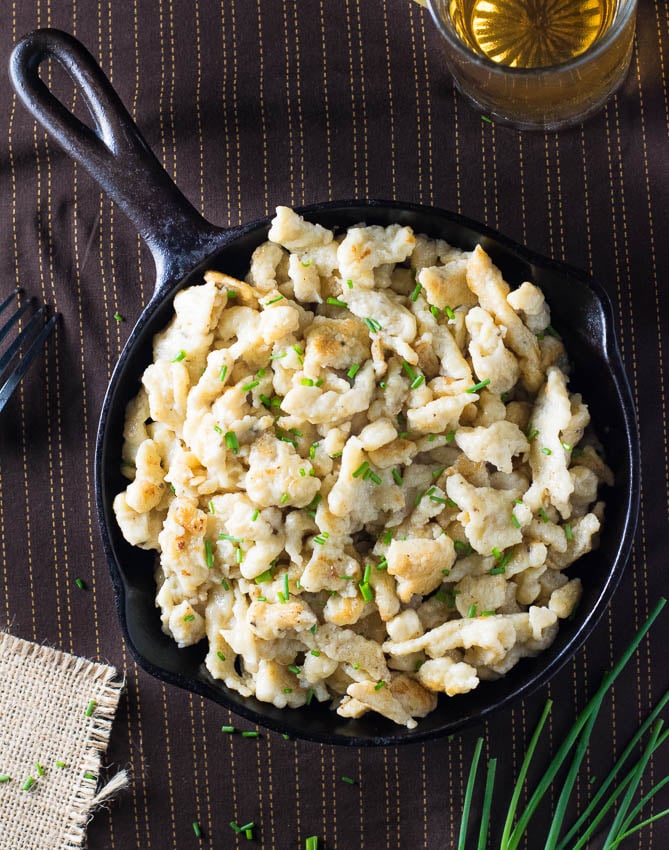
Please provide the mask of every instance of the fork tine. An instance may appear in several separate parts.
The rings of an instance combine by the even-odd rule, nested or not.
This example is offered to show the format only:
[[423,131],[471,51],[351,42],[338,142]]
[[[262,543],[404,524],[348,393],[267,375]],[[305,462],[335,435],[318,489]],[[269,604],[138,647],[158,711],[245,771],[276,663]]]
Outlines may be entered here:
[[28,322],[11,344],[5,353],[0,358],[0,382],[5,372],[15,355],[19,350],[39,328],[43,321],[46,310],[46,306],[41,306],[30,318]]
[[10,293],[0,305],[0,313],[2,313],[8,305],[18,294],[21,290],[17,287]]
[[[0,330],[0,342],[2,342],[7,335],[18,322],[20,318],[29,308],[34,307],[34,302],[31,298],[21,306],[17,308]],[[7,299],[0,307],[0,312],[7,303],[11,299]]]
[[3,409],[12,393],[40,351],[44,342],[53,330],[60,314],[55,313],[44,326],[38,335],[35,337],[27,351],[22,356],[14,370],[0,389],[0,411]]

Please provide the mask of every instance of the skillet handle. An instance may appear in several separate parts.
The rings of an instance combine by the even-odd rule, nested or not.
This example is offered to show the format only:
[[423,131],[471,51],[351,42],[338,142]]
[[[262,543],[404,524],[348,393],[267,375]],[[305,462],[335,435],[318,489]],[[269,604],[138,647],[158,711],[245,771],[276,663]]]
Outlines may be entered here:
[[[156,293],[165,281],[179,277],[220,244],[225,231],[207,222],[182,194],[152,152],[106,76],[88,50],[70,34],[54,29],[40,29],[29,34],[17,43],[10,58],[10,76],[17,93],[29,111],[46,128],[73,159],[84,167],[133,222],[153,254],[157,272]],[[94,122],[94,129],[81,121],[54,95],[39,76],[39,66],[50,57],[59,62],[78,88]]]

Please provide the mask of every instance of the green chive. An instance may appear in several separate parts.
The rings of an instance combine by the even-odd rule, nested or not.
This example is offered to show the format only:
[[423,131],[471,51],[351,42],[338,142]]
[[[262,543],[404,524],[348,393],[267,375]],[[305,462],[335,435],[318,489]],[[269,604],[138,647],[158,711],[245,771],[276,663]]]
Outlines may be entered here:
[[447,306],[443,309],[446,314],[448,319],[450,320],[454,320],[455,318],[455,314],[451,307]]
[[315,384],[314,383],[313,379],[307,378],[302,378],[301,381],[301,385],[306,386],[312,386]]
[[84,582],[81,578],[75,578],[75,583],[78,588],[82,590],[86,590],[86,586]]
[[224,438],[227,448],[231,450],[235,455],[239,452],[239,442],[236,434],[232,430],[225,433]]
[[85,716],[87,717],[91,717],[95,710],[97,706],[97,705],[96,701],[92,700],[90,700],[88,704],[85,712]]
[[255,584],[261,584],[273,580],[272,570],[270,568],[262,573],[255,577]]
[[172,362],[179,362],[185,359],[187,355],[186,354],[185,350],[180,350],[177,355],[173,358]]
[[371,333],[372,332],[379,332],[382,328],[381,324],[376,320],[372,318],[365,318],[364,321]]
[[310,705],[314,695],[314,691],[311,687],[307,692],[305,703],[307,706]]
[[434,470],[433,470],[431,474],[433,479],[435,479],[439,478],[446,468],[446,466],[441,466]]
[[374,592],[372,586],[367,582],[359,582],[359,587],[363,600],[368,603],[373,601],[374,597]]
[[392,475],[395,482],[398,486],[402,486],[403,482],[403,478],[398,468],[394,468],[392,472]]
[[438,308],[434,305],[430,305],[430,311],[434,318],[437,319],[439,318],[440,312]]
[[452,430],[446,434],[445,438],[447,442],[451,442],[454,440],[455,436],[455,430]]
[[206,564],[208,568],[212,568],[214,565],[214,556],[211,541],[205,540],[204,544]]
[[521,525],[520,522],[513,512],[511,514],[511,521],[513,525],[516,529],[520,529]]
[[302,670],[299,666],[295,665],[289,665],[287,669],[297,675],[301,674]]
[[289,588],[289,578],[288,573],[284,573],[283,582],[284,594],[286,601],[288,600],[290,595]]
[[257,508],[253,511],[251,519],[254,522],[258,519],[260,511]]
[[347,303],[337,298],[333,297],[329,297],[326,299],[326,303],[336,306],[343,307],[348,307]]
[[388,565],[387,559],[384,555],[381,559],[377,565],[377,569],[380,570],[384,570],[386,569]]
[[354,779],[351,778],[347,776],[343,776],[342,775],[341,780],[346,783],[352,785],[356,784]]
[[382,680],[375,684],[374,688],[375,692],[381,689],[386,686],[386,681]]
[[218,425],[217,424],[213,426],[213,429],[216,433],[221,434],[223,433],[222,428]]
[[242,391],[247,392],[253,389],[259,385],[260,381],[259,380],[255,380],[247,384],[242,387]]
[[11,781],[11,777],[8,775],[2,774],[4,775],[0,775],[0,783],[5,783]]
[[416,373],[414,371],[412,367],[405,359],[402,363],[402,367],[408,376],[411,381],[414,381],[416,377]]
[[260,733],[256,731],[242,731],[241,736],[247,738],[258,738],[260,735]]
[[25,791],[29,791],[32,787],[34,784],[36,780],[31,776],[29,776],[24,783],[21,789],[21,790]]
[[321,654],[320,651],[311,649],[313,650],[310,650],[310,654],[315,657],[320,657]]
[[35,766],[38,776],[44,776],[44,769],[41,764],[38,761]]
[[268,306],[277,302],[283,299],[285,297],[281,294],[272,299],[266,302],[265,301],[265,306]]
[[188,614],[183,617],[183,621],[186,622],[191,622],[195,620],[195,615],[193,614]]
[[297,354],[300,365],[303,365],[303,355],[304,353],[302,349],[297,345],[293,345],[292,350]]
[[547,447],[544,447],[540,450],[546,455],[550,455],[552,454],[552,450],[551,449]]
[[113,317],[116,322],[119,323],[124,321],[124,318],[118,311],[114,313]]
[[284,358],[287,356],[287,352],[283,352],[278,354],[271,355],[269,359],[271,360],[275,360]]
[[420,294],[422,289],[422,285],[418,282],[415,287],[410,296],[410,299],[412,302],[416,302]]
[[220,539],[235,543],[242,543],[243,539],[231,535],[226,533],[219,533],[219,539]]
[[225,380],[227,373],[228,369],[228,365],[224,365],[221,369],[219,373],[219,381],[222,382]]
[[457,850],[466,850],[467,826],[468,828],[469,817],[476,779],[477,770],[484,739],[478,738],[471,764],[465,794],[463,800],[463,805]]
[[359,476],[364,475],[369,468],[369,463],[365,460],[351,475],[355,478],[361,477]]
[[88,779],[93,780],[96,778],[94,774],[90,772],[85,772],[84,774],[84,778]]
[[573,533],[572,528],[570,524],[565,524],[564,529],[566,538],[569,542],[573,540]]
[[290,498],[288,493],[284,493],[281,497],[280,500],[280,504],[283,505],[287,503],[289,499]]
[[354,287],[353,281],[351,279],[347,279],[347,281],[346,282],[349,289],[353,289]]
[[347,372],[347,377],[350,379],[354,379],[356,375],[360,368],[360,364],[353,364],[349,369]]
[[201,836],[201,830],[199,825],[197,821],[194,821],[192,824],[193,831],[196,838],[202,837]]
[[477,605],[473,604],[469,607],[466,617],[471,618],[476,617],[476,606]]
[[226,592],[230,590],[230,586],[225,578],[222,578],[221,583],[221,584]]
[[490,568],[489,574],[491,575],[504,574],[505,572],[505,567],[503,566],[498,566],[491,569]]
[[306,268],[312,265],[312,259],[308,259],[308,260],[304,261],[306,260],[301,261],[301,265]]
[[425,380],[424,375],[417,375],[411,383],[410,386],[411,389],[415,389],[419,387],[424,381]]
[[221,727],[221,731],[230,734],[235,733],[236,730],[234,726],[230,725],[224,725]]
[[68,764],[62,761],[56,761],[55,763],[57,768],[62,769],[66,769],[68,766]]
[[543,507],[539,509],[539,514],[543,522],[545,523],[549,522],[549,518],[545,511]]
[[283,691],[284,694],[289,694],[293,692],[293,689],[288,687],[289,688],[284,688]]
[[223,662],[227,661],[226,660],[226,658],[224,654],[219,650],[218,652],[217,650],[217,657]]
[[305,841],[305,850],[318,850],[318,836],[308,836]]
[[490,379],[486,379],[479,382],[466,389],[465,392],[470,393],[474,393],[481,389],[485,387],[490,383]]

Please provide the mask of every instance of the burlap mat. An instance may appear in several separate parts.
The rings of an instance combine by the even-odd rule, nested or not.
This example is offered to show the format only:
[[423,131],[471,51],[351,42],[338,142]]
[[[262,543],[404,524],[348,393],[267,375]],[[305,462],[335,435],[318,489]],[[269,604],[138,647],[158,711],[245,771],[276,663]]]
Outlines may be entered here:
[[123,683],[113,668],[0,633],[0,850],[74,850],[83,846],[86,826],[96,805],[127,782],[122,772],[101,790],[98,785],[102,756],[106,750]]

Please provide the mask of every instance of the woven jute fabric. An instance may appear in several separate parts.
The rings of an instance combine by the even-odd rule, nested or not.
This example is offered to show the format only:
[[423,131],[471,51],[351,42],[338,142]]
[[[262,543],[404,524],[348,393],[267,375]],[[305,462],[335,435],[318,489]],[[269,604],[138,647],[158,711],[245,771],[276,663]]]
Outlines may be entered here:
[[106,750],[123,683],[113,667],[96,663],[0,632],[0,777],[0,850],[74,850],[83,846],[87,824],[93,810],[109,789],[101,795],[98,788],[102,756]]

